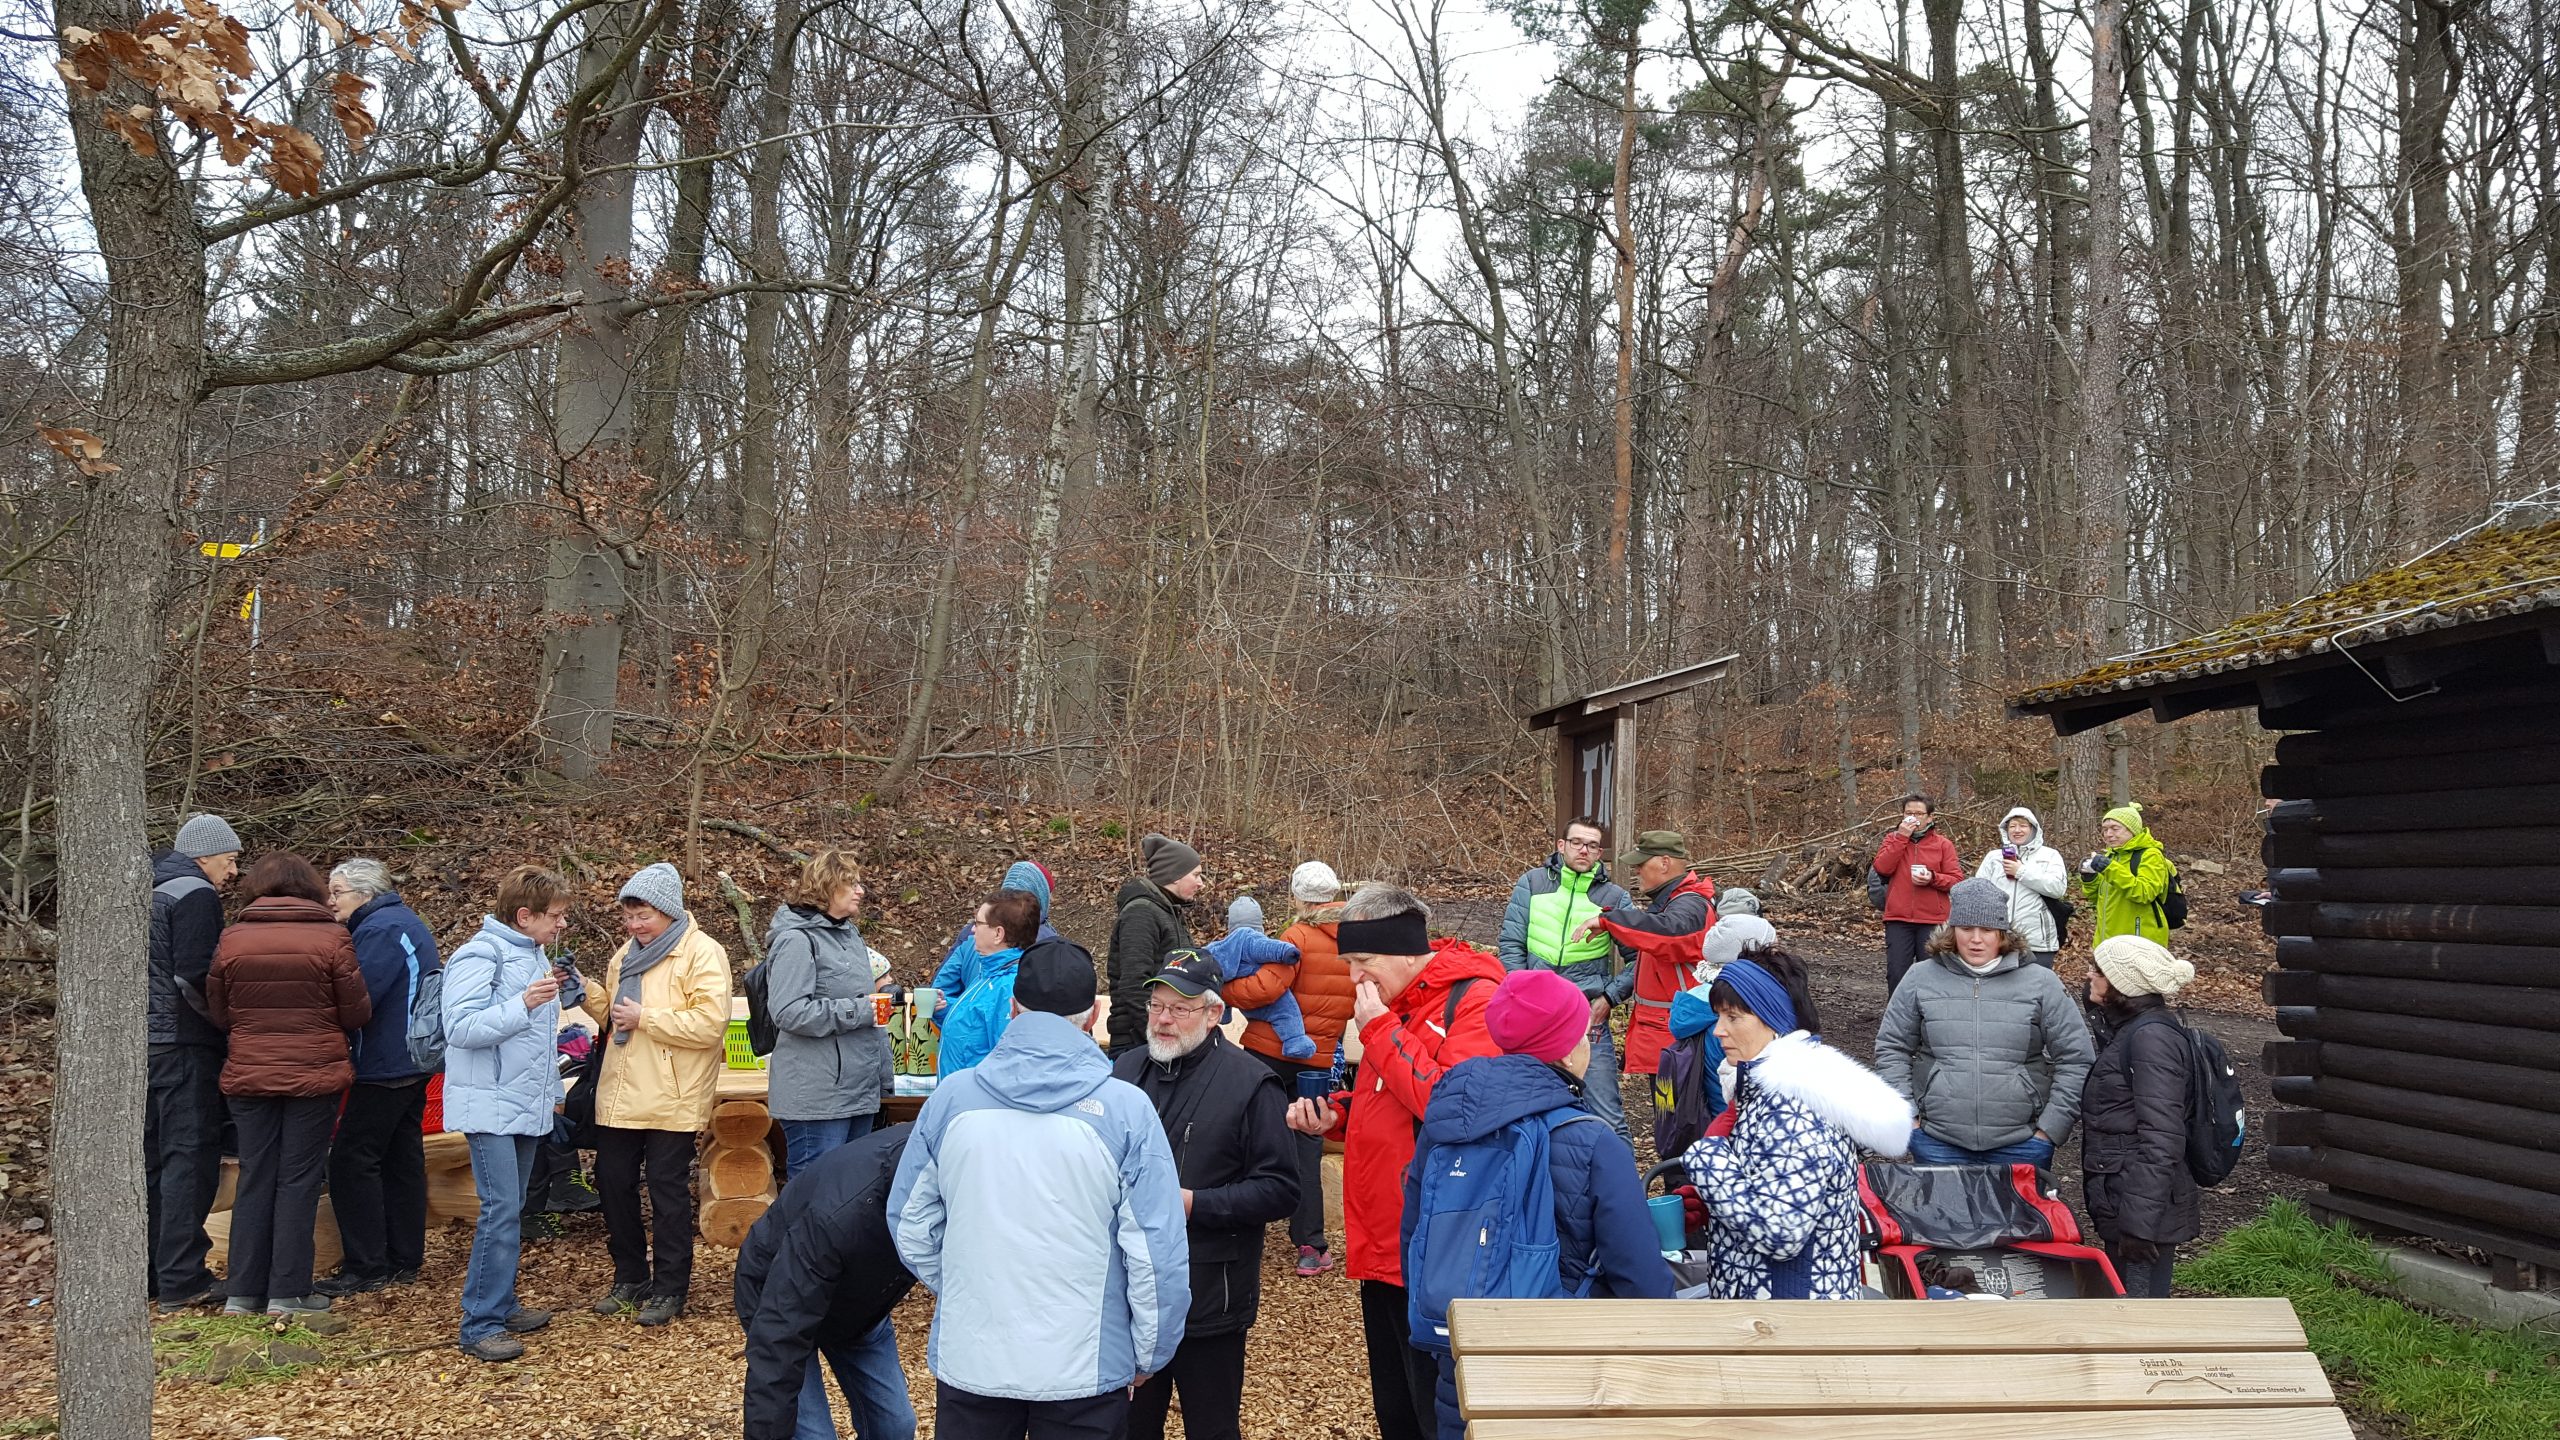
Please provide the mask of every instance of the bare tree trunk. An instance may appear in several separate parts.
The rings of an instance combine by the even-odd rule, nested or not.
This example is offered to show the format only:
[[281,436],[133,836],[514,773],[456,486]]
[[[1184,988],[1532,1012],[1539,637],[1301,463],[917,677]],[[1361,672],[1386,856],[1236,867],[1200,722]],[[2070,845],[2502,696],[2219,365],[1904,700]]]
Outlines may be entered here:
[[[700,872],[700,812],[705,770],[727,724],[743,720],[753,679],[760,665],[776,597],[775,565],[780,514],[783,405],[780,390],[779,322],[786,296],[769,287],[746,294],[742,336],[743,415],[738,483],[742,572],[738,600],[728,629],[711,712],[695,753],[687,815],[686,869]],[[748,267],[755,279],[770,286],[783,280],[789,265],[781,234],[781,182],[790,155],[787,141],[796,89],[796,59],[801,29],[801,0],[774,0],[769,68],[759,105],[758,144],[750,163],[746,198],[749,215]]]
[[[1922,631],[1922,560],[1928,490],[1910,454],[1910,329],[1902,300],[1902,250],[1906,219],[1900,109],[1889,99],[1882,107],[1883,141],[1876,247],[1885,366],[1884,426],[1885,503],[1882,523],[1885,600],[1892,616],[1891,647],[1903,779],[1906,792],[1921,788],[1921,681],[1918,658],[1927,646]],[[1906,57],[1908,41],[1908,0],[1901,0],[1896,27],[1897,61]]]
[[[545,619],[551,629],[544,656],[542,734],[546,762],[574,781],[591,778],[611,753],[627,595],[628,536],[616,533],[616,508],[606,498],[636,463],[634,423],[639,389],[629,318],[621,306],[629,292],[636,173],[632,169],[650,111],[644,69],[628,66],[587,116],[573,117],[563,161],[586,176],[570,206],[571,221],[563,247],[567,273],[583,294],[577,323],[560,341],[555,414],[561,492],[584,522],[576,535],[551,542],[544,594]],[[577,74],[581,88],[606,71],[639,28],[655,29],[669,8],[662,0],[646,9],[639,3],[613,4],[588,12]]]
[[[1061,744],[1087,740],[1101,732],[1101,650],[1089,620],[1072,625],[1054,647],[1048,638],[1048,612],[1055,570],[1066,535],[1094,501],[1099,472],[1100,323],[1093,313],[1097,263],[1116,204],[1120,167],[1106,131],[1116,113],[1128,19],[1125,0],[1057,0],[1065,89],[1057,155],[1065,165],[1054,181],[1062,273],[1059,362],[1049,435],[1037,463],[1038,487],[1029,537],[1030,557],[1022,588],[1015,730],[1026,735],[1035,729],[1044,710],[1054,713]],[[1061,749],[1074,790],[1090,785],[1093,751]],[[1087,559],[1078,567],[1095,573]]]
[[1993,576],[2001,570],[1995,461],[1996,417],[1992,414],[1969,234],[1958,45],[1962,0],[1923,0],[1931,44],[1933,257],[1937,273],[1942,340],[1946,348],[1952,460],[1964,562],[1954,584],[1964,650],[1962,673],[1978,685],[1987,684],[1998,662],[1999,615]]
[[[2124,652],[2127,620],[2130,481],[2122,390],[2125,337],[2125,298],[2123,272],[2123,0],[2093,0],[2090,124],[2088,293],[2082,366],[2082,431],[2078,459],[2078,491],[2088,511],[2081,517],[2082,533],[2090,538],[2079,569],[2082,584],[2103,573],[2104,598],[2089,607],[2082,632],[2102,636],[2100,648],[2108,656]],[[2106,743],[2112,758],[2114,803],[2130,800],[2129,758],[2123,726],[2107,726]],[[2078,777],[2077,789],[2093,789],[2082,744],[2080,765],[2066,767],[2066,777]],[[2085,806],[2091,796],[2066,794],[2066,799]]]
[[[141,1275],[146,1256],[143,1136],[147,1090],[147,972],[150,875],[145,769],[147,709],[163,646],[162,609],[173,561],[174,522],[203,369],[207,304],[203,246],[189,195],[153,113],[154,154],[140,155],[100,123],[105,106],[144,108],[145,95],[120,79],[98,96],[73,87],[69,113],[82,185],[107,279],[105,374],[97,411],[109,469],[88,478],[72,552],[78,584],[52,695],[59,881],[52,1196],[58,1304],[54,1328],[60,1433],[67,1440],[134,1440],[151,1432],[153,1368]],[[144,19],[137,0],[60,0],[54,12],[59,30],[130,31]]]
[[998,326],[1041,216],[1045,192],[1034,197],[1018,235],[1009,237],[1011,167],[1001,165],[996,182],[999,199],[990,222],[987,256],[975,292],[977,320],[963,398],[964,416],[953,499],[947,515],[948,531],[932,592],[916,690],[898,747],[878,786],[883,799],[899,799],[915,772],[930,733],[931,716],[948,655],[955,606],[960,557],[982,489],[991,381]]
[[1615,157],[1612,195],[1615,225],[1615,288],[1618,334],[1614,403],[1614,478],[1609,546],[1610,584],[1618,593],[1620,613],[1615,633],[1630,637],[1636,632],[1636,581],[1628,560],[1628,538],[1632,519],[1635,431],[1634,369],[1637,338],[1635,323],[1636,238],[1631,209],[1632,168],[1638,131],[1637,82],[1641,48],[1637,34],[1626,35],[1620,102],[1620,135]]

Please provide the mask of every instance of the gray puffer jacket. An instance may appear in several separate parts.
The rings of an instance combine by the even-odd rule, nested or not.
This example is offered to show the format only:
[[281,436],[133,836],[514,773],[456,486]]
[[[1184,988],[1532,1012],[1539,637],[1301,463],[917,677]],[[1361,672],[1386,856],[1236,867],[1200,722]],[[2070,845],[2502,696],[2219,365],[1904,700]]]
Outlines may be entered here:
[[1876,1046],[1877,1071],[1917,1107],[1919,1129],[1949,1145],[1987,1151],[2023,1142],[2039,1130],[2058,1145],[2078,1118],[2081,1094],[2096,1055],[2085,1021],[2055,974],[2012,950],[1978,975],[1953,954],[1934,955],[1911,969],[1895,992],[1880,1026]]
[[765,942],[769,1002],[779,1035],[769,1063],[769,1109],[776,1120],[829,1120],[877,1112],[893,1075],[889,1037],[874,1023],[872,957],[853,924],[798,905],[784,905],[774,912]]

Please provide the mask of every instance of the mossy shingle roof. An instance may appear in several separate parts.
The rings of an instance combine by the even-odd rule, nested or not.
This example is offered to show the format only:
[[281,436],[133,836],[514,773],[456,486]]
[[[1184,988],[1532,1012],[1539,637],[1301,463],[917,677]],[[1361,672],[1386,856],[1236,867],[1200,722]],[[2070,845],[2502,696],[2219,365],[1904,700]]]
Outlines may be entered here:
[[2106,662],[2080,674],[2025,691],[2012,702],[2022,709],[2102,693],[2128,693],[2320,654],[2337,649],[2544,609],[2560,609],[2560,521],[2532,527],[2485,530],[2421,558],[2272,610],[2241,618],[2215,631]]

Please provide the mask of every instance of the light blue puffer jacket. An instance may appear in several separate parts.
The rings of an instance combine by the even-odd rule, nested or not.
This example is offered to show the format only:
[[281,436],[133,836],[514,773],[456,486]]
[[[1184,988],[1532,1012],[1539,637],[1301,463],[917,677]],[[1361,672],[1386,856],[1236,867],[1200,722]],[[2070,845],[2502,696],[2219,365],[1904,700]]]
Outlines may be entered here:
[[989,1057],[972,1069],[944,1077],[924,1107],[898,1168],[887,1214],[900,1256],[937,1298],[928,1355],[932,1375],[974,1395],[1039,1402],[1098,1396],[1165,1369],[1183,1338],[1190,1304],[1189,1241],[1175,1162],[1155,1107],[1138,1088],[1116,1078],[1091,1036],[1057,1014],[1030,1011],[1015,1017]]
[[459,946],[445,964],[443,1003],[447,1043],[443,1105],[446,1127],[459,1132],[538,1136],[551,1134],[561,1094],[556,1055],[558,1022],[562,1006],[579,1004],[584,988],[574,982],[556,1001],[528,1011],[523,1002],[523,991],[551,968],[540,944],[489,915],[478,933]]

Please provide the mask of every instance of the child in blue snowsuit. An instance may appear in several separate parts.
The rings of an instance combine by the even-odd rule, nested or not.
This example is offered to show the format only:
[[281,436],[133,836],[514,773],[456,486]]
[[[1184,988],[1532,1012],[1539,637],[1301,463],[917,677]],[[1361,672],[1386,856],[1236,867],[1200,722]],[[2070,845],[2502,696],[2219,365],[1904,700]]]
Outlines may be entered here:
[[[1250,976],[1267,964],[1295,964],[1300,957],[1296,945],[1273,939],[1263,932],[1264,915],[1257,901],[1247,895],[1232,902],[1226,915],[1227,933],[1202,949],[1218,966],[1225,981],[1232,982]],[[1298,1061],[1311,1060],[1318,1049],[1306,1030],[1301,1009],[1294,995],[1284,991],[1273,1003],[1245,1010],[1246,1017],[1268,1024],[1281,1044],[1283,1057]]]

